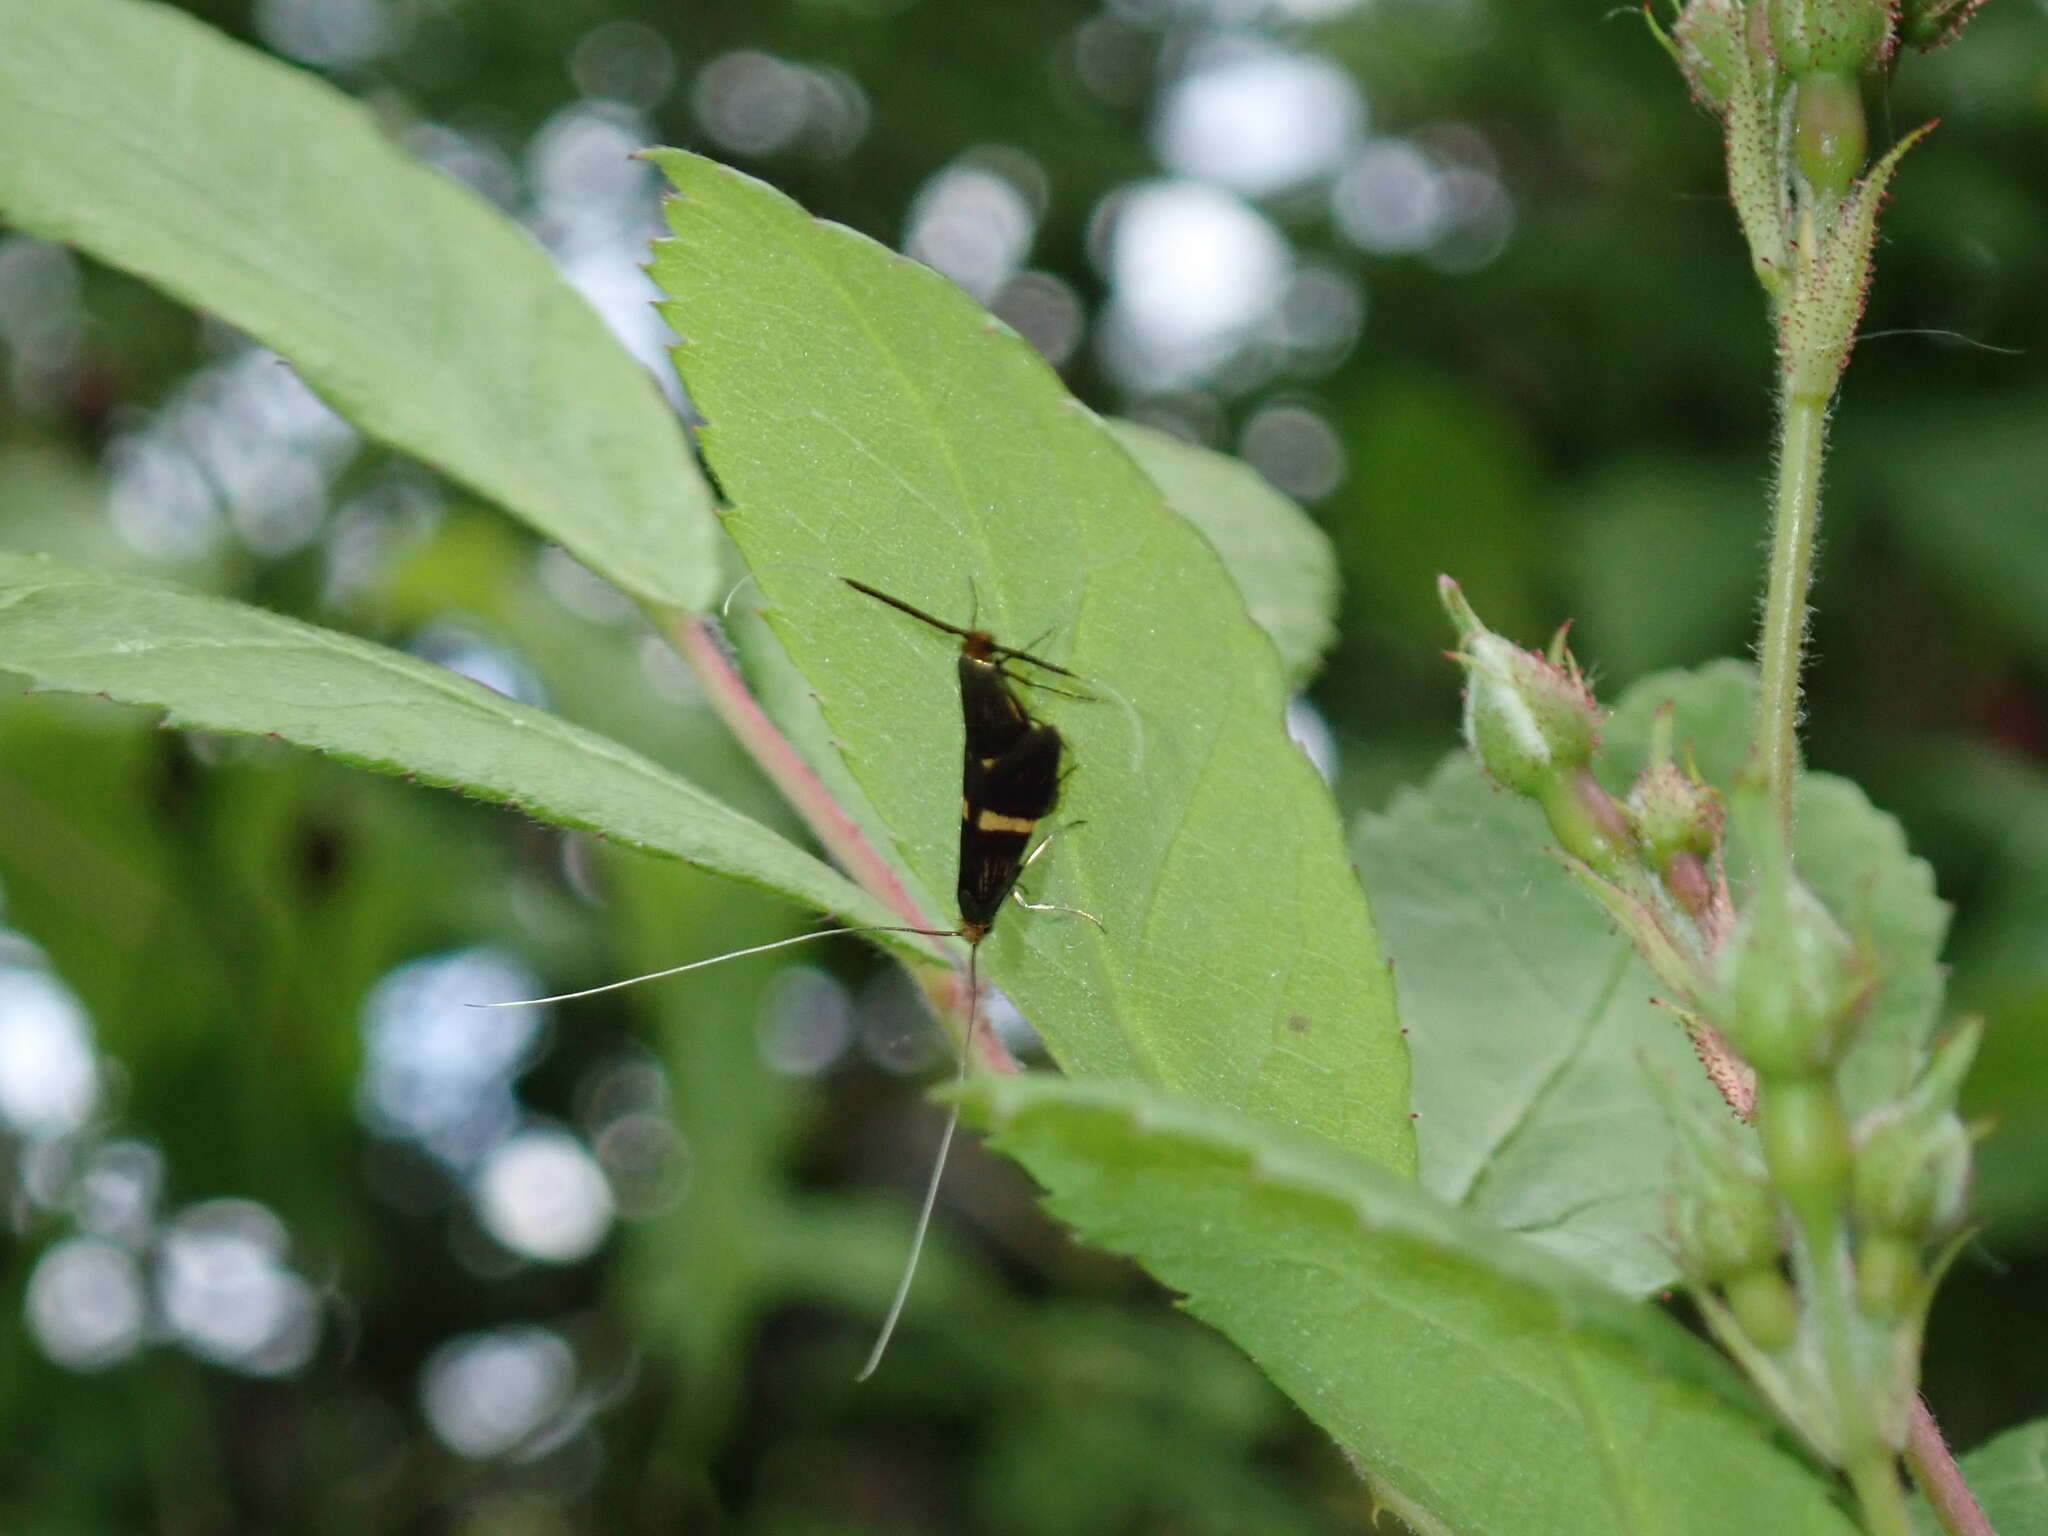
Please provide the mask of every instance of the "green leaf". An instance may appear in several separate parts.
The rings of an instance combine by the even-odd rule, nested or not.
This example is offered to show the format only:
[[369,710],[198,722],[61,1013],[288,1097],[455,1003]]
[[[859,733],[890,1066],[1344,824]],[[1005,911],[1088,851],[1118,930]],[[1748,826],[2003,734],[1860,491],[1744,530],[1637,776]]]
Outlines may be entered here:
[[961,729],[954,642],[840,584],[853,575],[953,622],[975,621],[1074,670],[1087,700],[1032,693],[1033,707],[1068,737],[1071,766],[1056,842],[1025,879],[1032,898],[1086,909],[1103,925],[1051,913],[1007,915],[984,947],[984,968],[1017,1001],[1070,1073],[1138,1077],[1312,1130],[1398,1169],[1411,1164],[1406,1072],[1378,943],[1326,790],[1281,727],[1286,691],[1272,644],[1252,626],[1218,556],[1027,345],[940,276],[805,212],[766,186],[696,156],[663,150],[655,157],[681,190],[654,267],[679,335],[678,366],[707,424],[699,439],[733,507],[725,521],[757,576],[771,625],[819,696],[829,728],[910,867],[932,891],[954,886]]
[[1339,583],[1332,544],[1307,514],[1250,466],[1234,458],[1130,421],[1106,422],[1118,440],[1161,489],[1174,509],[1196,526],[1218,552],[1241,593],[1251,617],[1274,643],[1290,686],[1302,687],[1315,673],[1334,638]]
[[[1565,873],[1541,813],[1531,802],[1496,788],[1461,751],[1419,789],[1406,790],[1361,828],[1356,853],[1394,964],[1397,993],[1414,1060],[1421,1180],[1436,1195],[1579,1262],[1626,1293],[1643,1295],[1670,1282],[1676,1273],[1662,1209],[1675,1167],[1676,1142],[1648,1074],[1664,1074],[1707,1103],[1714,1100],[1675,1018],[1649,1002],[1658,986],[1604,913]],[[1691,734],[1692,718],[1681,713],[1680,737]]]
[[1049,1209],[1091,1241],[1134,1257],[1244,1350],[1360,1463],[1380,1497],[1420,1531],[1548,1536],[1698,1532],[1851,1536],[1828,1483],[1778,1441],[1768,1419],[1722,1359],[1654,1307],[1633,1303],[1528,1244],[1492,1231],[1380,1168],[1303,1137],[1129,1085],[1034,1078],[977,1079],[966,1092],[969,1115],[1046,1188]]
[[0,668],[27,675],[37,686],[162,708],[173,726],[272,736],[363,766],[461,790],[559,824],[599,831],[613,840],[762,885],[853,923],[887,923],[889,913],[842,877],[771,831],[620,745],[515,702],[445,669],[379,646],[260,610],[143,581],[70,568],[44,558],[0,553]]
[[[2011,1429],[1960,1459],[1965,1479],[1998,1536],[2048,1536],[2048,1419],[2038,1419]],[[1915,1528],[1925,1536],[1941,1536],[1944,1530],[1922,1498],[1915,1497]]]
[[[1704,1103],[1716,1102],[1673,1015],[1648,1001],[1659,989],[1626,941],[1563,870],[1542,817],[1531,803],[1494,788],[1460,752],[1420,790],[1407,791],[1361,829],[1357,853],[1390,953],[1415,1063],[1421,1179],[1433,1193],[1568,1256],[1628,1294],[1645,1294],[1677,1278],[1663,1205],[1676,1168],[1676,1140],[1649,1073],[1665,1074]],[[1887,981],[1851,1063],[1851,1100],[1860,1109],[1902,1087],[1929,1040],[1941,998],[1938,956],[1946,919],[1926,864],[1907,855],[1899,828],[1845,781],[1809,774],[1799,788],[1798,853],[1805,877],[1854,931],[1867,933],[1883,958]],[[1726,786],[1745,763],[1755,687],[1749,668],[1725,662],[1694,673],[1659,674],[1628,690],[1608,722],[1600,765],[1610,789],[1622,790],[1647,759],[1652,717],[1668,701],[1675,713],[1677,742],[1710,781]]]
[[0,216],[23,230],[69,242],[225,319],[286,356],[310,386],[364,432],[413,453],[500,504],[625,588],[655,602],[701,608],[715,588],[711,497],[657,388],[527,236],[463,186],[395,151],[363,110],[309,75],[230,42],[177,9],[122,0],[0,0]]

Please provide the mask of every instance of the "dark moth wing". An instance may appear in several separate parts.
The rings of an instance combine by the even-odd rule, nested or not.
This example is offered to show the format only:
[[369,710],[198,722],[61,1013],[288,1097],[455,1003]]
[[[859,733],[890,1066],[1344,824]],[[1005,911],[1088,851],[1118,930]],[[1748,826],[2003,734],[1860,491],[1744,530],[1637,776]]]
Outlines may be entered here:
[[973,942],[986,932],[1019,877],[1029,843],[1039,821],[1054,809],[1058,796],[1062,740],[1056,727],[1028,721],[1023,734],[999,757],[976,757],[970,742],[964,777],[957,896],[963,928]]

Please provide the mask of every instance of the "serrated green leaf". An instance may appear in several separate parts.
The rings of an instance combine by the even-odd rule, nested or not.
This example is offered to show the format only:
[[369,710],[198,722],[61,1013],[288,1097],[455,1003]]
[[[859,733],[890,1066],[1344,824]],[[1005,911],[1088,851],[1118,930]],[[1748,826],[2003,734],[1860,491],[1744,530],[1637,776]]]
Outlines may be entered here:
[[[2010,1430],[1963,1457],[1960,1463],[1965,1479],[1998,1536],[2048,1536],[2048,1419],[2038,1419]],[[1925,1536],[1943,1536],[1944,1529],[1921,1497],[1915,1497],[1915,1528]]]
[[270,735],[380,771],[400,773],[520,809],[563,826],[598,830],[613,840],[762,885],[853,923],[890,923],[891,914],[849,882],[778,835],[627,749],[417,658],[268,612],[135,579],[70,568],[44,558],[0,553],[0,669],[26,674],[36,686],[161,708],[172,725],[233,733]]
[[698,609],[714,588],[712,498],[658,389],[525,234],[453,179],[401,156],[361,108],[309,75],[235,44],[174,8],[125,0],[0,0],[0,220],[73,244],[227,320],[286,356],[309,385],[364,432],[413,453],[505,507],[621,586],[653,601]]
[[1658,986],[1599,907],[1565,875],[1540,810],[1489,782],[1461,753],[1362,827],[1356,852],[1394,963],[1397,996],[1413,1053],[1421,1179],[1432,1193],[1580,1263],[1629,1295],[1648,1294],[1676,1277],[1663,1208],[1676,1165],[1668,1113],[1653,1091],[1648,1073],[1664,1074],[1706,1103],[1714,1100],[1675,1018],[1649,1002]]
[[[1678,1164],[1671,1126],[1648,1073],[1667,1075],[1705,1103],[1715,1102],[1674,1016],[1648,1002],[1659,989],[1630,946],[1563,870],[1542,817],[1532,804],[1492,787],[1462,753],[1360,830],[1359,862],[1396,967],[1396,988],[1414,1056],[1422,1180],[1432,1192],[1569,1257],[1627,1293],[1644,1294],[1677,1278],[1663,1203]],[[1938,955],[1946,918],[1924,863],[1907,855],[1899,829],[1846,781],[1808,774],[1799,787],[1798,850],[1802,872],[1825,901],[1880,949],[1888,980],[1851,1065],[1852,1103],[1861,1108],[1903,1085],[1930,1038],[1941,994]],[[1659,674],[1630,688],[1607,723],[1601,776],[1619,793],[1647,759],[1652,717],[1667,702],[1674,708],[1677,742],[1710,781],[1726,786],[1746,762],[1755,683],[1748,667],[1726,662],[1692,673]]]
[[1165,494],[1171,506],[1199,529],[1221,556],[1252,617],[1274,643],[1290,686],[1301,687],[1314,675],[1334,638],[1338,583],[1335,555],[1329,540],[1302,509],[1248,465],[1236,459],[1133,422],[1112,420],[1105,424]]
[[1104,927],[1053,914],[1008,914],[984,948],[984,969],[1017,1000],[1069,1072],[1138,1077],[1304,1127],[1400,1169],[1411,1165],[1405,1066],[1375,935],[1323,785],[1281,728],[1286,689],[1271,644],[1251,626],[1216,554],[1029,347],[940,276],[839,227],[819,222],[770,188],[696,156],[662,150],[655,157],[681,190],[654,267],[679,336],[678,367],[707,424],[699,439],[733,507],[725,522],[755,571],[770,622],[820,697],[827,724],[911,868],[932,891],[953,888],[959,811],[960,713],[952,641],[840,585],[834,575],[856,576],[944,618],[975,621],[1076,671],[1090,700],[1031,695],[1072,746],[1058,841],[1026,878],[1032,897],[1087,909]]
[[1563,1262],[1489,1228],[1375,1166],[1285,1131],[1130,1085],[1035,1078],[979,1079],[966,1092],[968,1115],[1047,1189],[1047,1206],[1089,1240],[1134,1257],[1242,1348],[1359,1462],[1384,1500],[1420,1530],[1524,1536],[1672,1533],[1851,1536],[1828,1482],[1777,1439],[1768,1419],[1722,1359],[1653,1307],[1627,1302]]

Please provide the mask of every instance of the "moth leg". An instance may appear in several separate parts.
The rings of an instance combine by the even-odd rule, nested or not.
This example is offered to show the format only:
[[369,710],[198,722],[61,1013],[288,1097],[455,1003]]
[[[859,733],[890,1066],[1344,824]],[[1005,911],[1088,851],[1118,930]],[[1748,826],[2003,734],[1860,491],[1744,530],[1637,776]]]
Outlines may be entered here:
[[[1055,903],[1035,903],[1026,899],[1014,886],[1010,893],[1011,899],[1023,909],[1036,912],[1055,912],[1085,918],[1100,930],[1107,932],[1099,917],[1082,909]],[[1020,877],[1039,856],[1043,854],[1060,832],[1069,831],[1084,825],[1085,821],[1078,820],[1066,824],[1047,834],[1026,856],[1019,868]]]

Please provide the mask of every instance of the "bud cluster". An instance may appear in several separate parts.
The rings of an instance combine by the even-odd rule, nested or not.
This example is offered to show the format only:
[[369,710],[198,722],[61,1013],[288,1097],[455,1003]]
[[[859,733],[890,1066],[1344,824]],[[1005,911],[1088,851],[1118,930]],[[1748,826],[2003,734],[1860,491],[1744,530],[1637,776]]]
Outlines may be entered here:
[[[1471,750],[1495,781],[1541,806],[1571,873],[1610,913],[1657,975],[1718,1090],[1755,1131],[1748,1137],[1672,1096],[1688,1175],[1673,1212],[1678,1249],[1708,1321],[1785,1414],[1830,1458],[1874,1436],[1895,1450],[1904,1431],[1925,1310],[1965,1206],[1973,1143],[1954,1106],[1978,1039],[1973,1025],[1942,1044],[1910,1090],[1851,1123],[1841,1073],[1880,985],[1875,959],[1798,876],[1786,831],[1755,783],[1739,781],[1728,800],[1675,756],[1670,714],[1657,718],[1648,762],[1621,799],[1608,794],[1595,775],[1603,713],[1560,637],[1545,654],[1523,650],[1485,627],[1453,581],[1443,577],[1439,591],[1460,638],[1454,657],[1466,670],[1465,733]],[[1754,867],[1739,902],[1730,893],[1725,853],[1731,829]],[[1840,1361],[1855,1360],[1858,1390],[1845,1407]]]
[[1667,28],[1646,0],[1645,15],[1697,101],[1723,122],[1731,193],[1759,280],[1779,306],[1780,349],[1790,394],[1826,398],[1845,365],[1868,289],[1878,207],[1900,156],[1926,129],[1916,130],[1870,167],[1865,92],[1882,84],[1896,66],[1901,45],[1925,51],[1953,40],[1982,0],[1664,0],[1672,14]]

